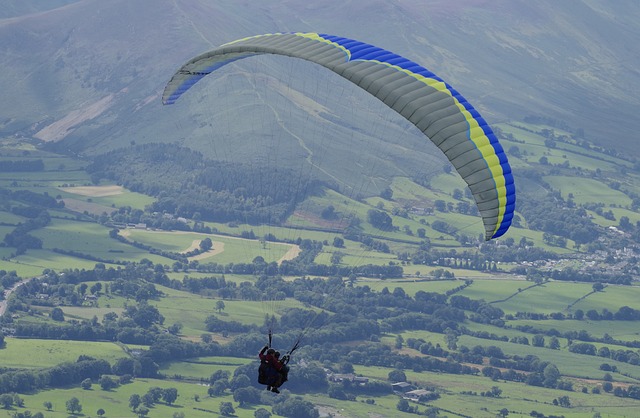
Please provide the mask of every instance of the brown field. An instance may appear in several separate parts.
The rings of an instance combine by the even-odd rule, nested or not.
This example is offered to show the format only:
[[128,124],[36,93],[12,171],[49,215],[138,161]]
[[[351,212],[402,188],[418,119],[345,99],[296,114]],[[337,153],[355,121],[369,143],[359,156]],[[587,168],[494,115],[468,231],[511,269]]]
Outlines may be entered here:
[[298,256],[300,254],[301,250],[299,246],[297,245],[292,245],[285,255],[278,260],[278,264],[280,264],[284,261],[287,261],[292,260]]
[[124,193],[124,189],[122,186],[114,185],[107,185],[105,186],[88,186],[66,187],[61,187],[60,189],[66,192],[90,197],[101,197],[117,195]]
[[84,213],[85,211],[90,214],[101,215],[104,211],[108,214],[118,209],[108,206],[102,205],[95,203],[87,202],[75,199],[65,198],[67,199],[62,199],[65,205],[65,208],[75,212]]

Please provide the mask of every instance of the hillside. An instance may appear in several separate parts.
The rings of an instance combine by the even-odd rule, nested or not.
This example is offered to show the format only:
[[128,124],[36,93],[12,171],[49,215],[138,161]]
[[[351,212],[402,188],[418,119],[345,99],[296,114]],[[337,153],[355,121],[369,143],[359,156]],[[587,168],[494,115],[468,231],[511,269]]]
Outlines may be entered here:
[[[48,10],[36,11],[37,3],[12,2],[6,17],[0,22],[0,37],[3,41],[3,74],[0,87],[11,100],[0,103],[0,133],[62,142],[59,148],[94,154],[131,142],[182,141],[199,149],[210,149],[211,131],[188,128],[208,124],[218,128],[220,115],[196,110],[201,96],[177,110],[183,123],[177,128],[159,103],[158,94],[173,71],[191,56],[228,41],[253,34],[286,31],[316,31],[334,33],[370,42],[418,61],[456,86],[492,122],[520,120],[529,115],[555,118],[573,129],[581,128],[594,143],[636,154],[634,121],[639,109],[637,55],[630,52],[640,39],[638,2],[579,2],[470,1],[451,3],[440,1],[365,2],[351,1],[304,5],[290,1],[269,2],[254,9],[232,0],[213,3],[197,0],[136,2],[83,0],[48,4]],[[350,139],[353,125],[362,129],[362,139],[399,136],[395,122],[369,127],[364,116],[348,109],[369,107],[370,98],[354,96],[333,78],[304,90],[318,74],[306,66],[288,67],[288,63],[268,59],[258,64],[242,64],[239,77],[226,77],[210,83],[216,93],[232,96],[223,106],[253,111],[243,113],[246,123],[268,134],[266,138],[289,138],[307,124],[312,114],[292,96],[319,101],[318,93],[331,85],[324,106],[333,112],[320,121],[324,135]],[[283,82],[290,88],[288,100],[278,103],[286,107],[277,115],[267,99],[281,95]],[[380,154],[384,146],[375,139],[369,153]],[[264,95],[252,94],[255,82],[264,83]],[[218,101],[207,101],[209,112],[222,104]],[[414,168],[425,155],[419,155],[408,166]],[[237,126],[238,120],[226,122]]]

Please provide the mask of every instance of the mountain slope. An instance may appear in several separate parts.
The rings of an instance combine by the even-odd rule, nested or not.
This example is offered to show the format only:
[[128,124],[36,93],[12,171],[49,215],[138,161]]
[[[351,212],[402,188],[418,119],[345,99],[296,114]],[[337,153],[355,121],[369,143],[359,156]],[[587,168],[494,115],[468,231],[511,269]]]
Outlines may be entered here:
[[[298,30],[334,33],[376,44],[420,62],[450,82],[476,106],[490,122],[536,115],[562,120],[574,128],[583,128],[590,140],[636,153],[634,122],[640,108],[638,55],[632,53],[640,38],[640,5],[633,1],[606,2],[504,1],[392,1],[333,1],[309,4],[288,0],[259,4],[226,0],[213,3],[202,0],[78,1],[34,14],[32,9],[13,7],[13,17],[0,20],[2,91],[11,99],[0,102],[0,133],[61,142],[60,148],[91,154],[137,141],[181,140],[208,149],[212,130],[176,129],[167,111],[160,106],[159,95],[169,76],[189,57],[223,43],[252,34]],[[344,109],[372,106],[364,96],[348,91],[342,81],[330,78],[308,91],[303,90],[318,73],[312,68],[267,59],[258,64],[237,65],[234,88],[227,77],[207,83],[219,94],[230,96],[224,106],[253,109],[242,113],[243,120],[257,126],[270,137],[289,138],[301,145],[296,133],[312,115],[291,97],[308,97],[334,112],[321,120],[332,137],[350,137],[352,125],[363,131],[361,140],[404,135],[396,126],[402,122],[392,118],[367,132],[369,109],[356,115]],[[178,111],[181,119],[199,126],[219,122],[216,115],[195,112],[193,102]],[[285,112],[276,113],[264,97],[282,96],[283,83],[290,97]],[[341,91],[326,98],[315,97],[317,91],[328,87]],[[384,141],[374,139],[371,153],[385,154]],[[419,152],[410,164],[420,164],[432,150]],[[265,83],[259,94],[255,90],[255,82]],[[206,101],[209,106],[221,107],[219,102]],[[419,142],[413,137],[408,148]],[[301,156],[310,152],[298,149]]]

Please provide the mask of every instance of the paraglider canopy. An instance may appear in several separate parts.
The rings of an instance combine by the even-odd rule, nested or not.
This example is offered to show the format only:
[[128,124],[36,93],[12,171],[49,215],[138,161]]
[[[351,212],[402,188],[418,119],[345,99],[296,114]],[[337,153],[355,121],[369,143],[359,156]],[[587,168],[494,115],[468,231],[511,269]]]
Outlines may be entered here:
[[515,206],[515,186],[509,163],[502,147],[489,125],[465,98],[440,78],[425,68],[401,56],[369,44],[346,38],[331,35],[314,33],[286,33],[260,35],[231,42],[191,59],[176,72],[164,89],[163,104],[172,104],[202,78],[233,61],[260,54],[274,54],[303,59],[323,66],[354,83],[380,100],[405,118],[426,135],[446,156],[469,187],[482,217],[487,240],[503,235],[511,224]]

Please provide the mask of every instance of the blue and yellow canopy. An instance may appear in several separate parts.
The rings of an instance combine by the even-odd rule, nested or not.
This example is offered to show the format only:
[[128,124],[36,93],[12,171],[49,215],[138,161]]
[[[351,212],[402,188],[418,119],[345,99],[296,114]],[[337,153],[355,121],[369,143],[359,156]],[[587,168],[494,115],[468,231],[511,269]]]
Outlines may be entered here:
[[163,104],[172,104],[185,92],[201,79],[227,64],[236,60],[260,54],[274,54],[303,59],[323,66],[356,84],[383,102],[419,128],[447,157],[468,185],[475,199],[485,227],[485,236],[487,240],[503,235],[511,224],[515,206],[515,186],[509,163],[502,147],[488,124],[465,98],[440,78],[425,68],[401,56],[369,44],[346,38],[326,34],[308,33],[286,33],[261,35],[237,40],[195,57],[182,66],[174,75],[164,89]]

